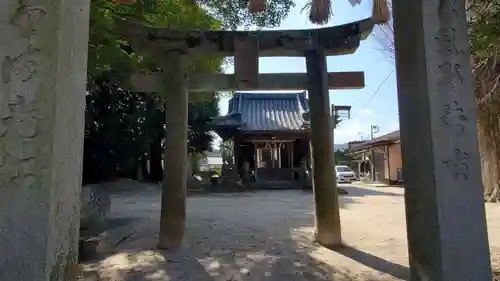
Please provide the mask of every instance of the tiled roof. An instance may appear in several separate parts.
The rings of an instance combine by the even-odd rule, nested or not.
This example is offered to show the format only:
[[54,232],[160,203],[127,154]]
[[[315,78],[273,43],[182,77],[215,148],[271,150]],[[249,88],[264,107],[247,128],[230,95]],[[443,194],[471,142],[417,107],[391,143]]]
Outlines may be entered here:
[[242,126],[240,130],[247,131],[299,131],[308,127],[308,123],[304,118],[304,113],[309,111],[308,101],[305,92],[299,92],[297,93],[236,93],[229,102],[228,115],[235,114],[239,114]]
[[363,150],[372,147],[382,144],[392,143],[396,142],[400,140],[400,132],[401,131],[397,130],[392,132],[373,139],[374,140],[370,140],[352,145],[349,150],[349,151],[354,152]]

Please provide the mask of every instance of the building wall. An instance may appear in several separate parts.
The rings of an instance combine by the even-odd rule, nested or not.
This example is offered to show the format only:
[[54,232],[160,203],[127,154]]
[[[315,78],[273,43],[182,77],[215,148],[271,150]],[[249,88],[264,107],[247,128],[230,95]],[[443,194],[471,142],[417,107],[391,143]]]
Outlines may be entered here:
[[[361,156],[361,159],[364,159],[365,155],[369,159],[368,166],[373,165],[374,171],[370,171],[375,173],[375,180],[388,184],[397,182],[398,178],[397,170],[402,168],[402,158],[401,147],[400,143],[394,143],[392,144],[380,144],[379,146],[375,146],[371,148],[367,151],[359,151],[355,154]],[[363,161],[357,160],[361,162]]]
[[389,176],[390,174],[389,180],[392,181],[397,181],[397,170],[402,167],[402,161],[401,144],[399,143],[395,143],[397,144],[392,144],[388,146],[388,150],[389,158],[388,156],[389,172]]
[[375,166],[376,180],[389,184],[398,181],[398,175],[397,170],[402,167],[401,148],[400,143],[394,143],[396,144],[391,144],[380,146],[374,148],[376,152],[374,153],[375,157]]
[[388,145],[384,147],[384,163],[385,177],[385,181],[389,183],[392,177],[391,168],[389,155],[389,149],[390,145]]
[[[374,162],[375,181],[387,182],[388,180],[388,175],[386,170],[387,162],[387,158],[384,150],[380,151],[376,151],[373,153],[374,159],[372,159]],[[383,149],[386,147],[381,147],[379,148]]]

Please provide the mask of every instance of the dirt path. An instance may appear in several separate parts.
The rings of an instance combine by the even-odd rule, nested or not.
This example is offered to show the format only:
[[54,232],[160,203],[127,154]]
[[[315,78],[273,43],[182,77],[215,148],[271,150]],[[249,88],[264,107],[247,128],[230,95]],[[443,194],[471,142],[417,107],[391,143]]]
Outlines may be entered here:
[[[185,280],[190,281],[272,281],[369,280],[403,280],[407,279],[408,263],[406,241],[403,190],[399,188],[379,188],[348,185],[349,195],[341,197],[341,213],[343,238],[347,247],[336,252],[327,250],[313,243],[312,194],[300,191],[264,191],[253,193],[191,196],[188,200],[188,217],[185,244],[183,250],[174,253],[157,251],[156,247],[161,195],[157,189],[151,188],[139,194],[132,192],[114,195],[111,217],[134,218],[134,226],[138,232],[134,239],[123,243],[118,253],[98,263],[84,265],[89,280],[130,281],[140,280],[163,281]],[[490,239],[494,255],[500,252],[500,205],[487,205]],[[99,279],[91,272],[98,272]]]

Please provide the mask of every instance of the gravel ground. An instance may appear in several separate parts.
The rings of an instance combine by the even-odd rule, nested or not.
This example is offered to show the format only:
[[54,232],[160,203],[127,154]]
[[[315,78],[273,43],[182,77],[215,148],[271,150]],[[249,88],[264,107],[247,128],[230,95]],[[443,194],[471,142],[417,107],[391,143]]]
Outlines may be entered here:
[[[120,245],[118,252],[101,261],[82,265],[87,280],[126,281],[172,281],[176,280],[199,281],[263,281],[378,280],[406,280],[408,272],[403,192],[401,188],[348,185],[344,186],[350,194],[340,198],[343,240],[347,246],[337,251],[330,251],[313,243],[313,205],[311,193],[300,191],[261,191],[253,193],[197,195],[188,197],[188,214],[185,244],[182,250],[175,252],[156,251],[160,204],[160,191],[155,187],[142,188],[140,184],[127,181],[122,183],[127,191],[112,195],[112,217],[132,219],[137,235]],[[487,204],[487,209],[490,237],[493,256],[500,252],[500,206]]]

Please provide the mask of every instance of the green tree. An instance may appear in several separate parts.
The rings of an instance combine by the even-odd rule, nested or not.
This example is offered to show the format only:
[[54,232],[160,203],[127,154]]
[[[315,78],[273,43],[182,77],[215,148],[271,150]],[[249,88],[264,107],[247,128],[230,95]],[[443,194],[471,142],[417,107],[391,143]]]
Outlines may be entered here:
[[[130,75],[141,69],[156,69],[157,67],[154,62],[155,58],[149,58],[143,54],[134,53],[127,41],[122,38],[115,30],[115,23],[117,19],[158,27],[167,26],[200,29],[220,29],[221,24],[199,7],[183,7],[179,1],[154,0],[140,1],[133,5],[123,5],[115,4],[108,0],[92,0],[90,20],[89,60],[88,65],[89,74],[95,76],[105,72],[112,72],[114,77],[127,81]],[[190,70],[215,71],[221,71],[222,58],[195,58],[189,62]]]
[[[88,183],[111,179],[117,176],[137,179],[139,169],[143,175],[154,181],[161,181],[163,172],[161,164],[163,151],[162,145],[165,134],[165,115],[163,103],[158,96],[142,93],[133,92],[125,88],[108,73],[104,73],[97,79],[89,81],[89,92],[86,98],[86,123],[84,157],[84,182]],[[198,153],[211,150],[213,137],[210,133],[211,128],[208,124],[209,118],[219,115],[218,100],[216,95],[214,99],[202,102],[190,103],[189,108],[188,133],[189,137],[188,142],[192,152]],[[150,160],[151,174],[146,170],[146,160]]]
[[147,148],[148,138],[147,129],[149,118],[154,113],[146,109],[147,99],[152,99],[153,96],[132,92],[124,88],[109,74],[103,74],[98,78],[87,81],[89,90],[86,99],[86,113],[84,159],[84,183],[93,182],[110,179],[116,176],[123,176],[135,178],[139,163]]
[[[191,13],[184,13],[178,2],[172,1],[145,1],[135,5],[116,5],[107,0],[93,0],[91,7],[91,27],[89,47],[89,60],[86,131],[84,165],[84,178],[86,182],[105,180],[116,175],[135,178],[139,165],[144,166],[145,160],[150,159],[152,176],[161,179],[162,173],[161,168],[162,140],[165,135],[165,116],[163,103],[160,96],[132,92],[128,87],[127,82],[131,74],[141,69],[157,69],[151,60],[132,51],[127,42],[118,36],[114,30],[114,23],[117,18],[158,26],[168,25],[169,21],[194,28],[220,28],[220,23],[199,8],[191,8]],[[218,58],[195,58],[190,61],[189,67],[191,71],[217,72],[221,70],[222,59]],[[190,142],[195,142],[192,146],[198,150],[209,149],[211,140],[207,134],[208,128],[199,124],[198,119],[195,123],[195,130],[203,130],[194,132],[190,125]],[[208,104],[216,104],[217,98],[215,93],[203,93]],[[190,112],[194,111],[200,105],[190,106]]]
[[[236,2],[206,1],[199,6],[177,0],[143,0],[131,5],[114,4],[111,0],[92,0],[91,6],[88,74],[88,86],[84,176],[89,181],[106,179],[116,174],[123,176],[134,177],[139,163],[144,165],[146,158],[151,161],[151,177],[160,181],[162,176],[161,165],[162,146],[166,126],[162,97],[132,92],[128,87],[129,76],[140,70],[157,70],[154,58],[150,58],[145,54],[135,53],[130,46],[115,30],[116,19],[124,20],[150,26],[189,29],[209,29],[234,28],[244,25],[254,25],[260,27],[268,27],[277,26],[294,4],[289,0],[282,0],[269,4],[265,13],[257,14],[248,13],[245,1]],[[209,132],[208,118],[218,115],[218,93],[206,93],[196,94],[190,93],[189,120],[189,146],[197,152],[211,149],[212,136]],[[221,72],[223,59],[219,57],[189,57],[189,72]]]
[[188,141],[191,148],[191,152],[200,153],[207,151],[211,151],[214,137],[211,133],[212,128],[209,122],[211,118],[219,115],[219,105],[218,107],[219,99],[217,95],[213,99],[200,102],[192,103],[189,106],[188,112],[189,116],[188,124],[189,128],[188,135]]
[[[94,74],[109,71],[118,72],[125,78],[139,68],[154,67],[154,58],[148,62],[148,58],[131,51],[128,43],[115,32],[114,24],[116,19],[120,19],[155,27],[164,27],[188,29],[217,30],[224,28],[230,28],[235,29],[240,26],[274,27],[279,25],[281,20],[285,18],[294,4],[292,0],[282,0],[269,2],[264,13],[253,14],[248,12],[246,0],[231,1],[217,0],[202,1],[201,6],[186,4],[186,1],[174,0],[146,0],[138,1],[132,5],[125,5],[115,4],[109,0],[92,0],[91,4],[90,25],[89,62],[89,73]],[[197,58],[191,64],[191,69],[220,71],[221,65],[221,58]]]

